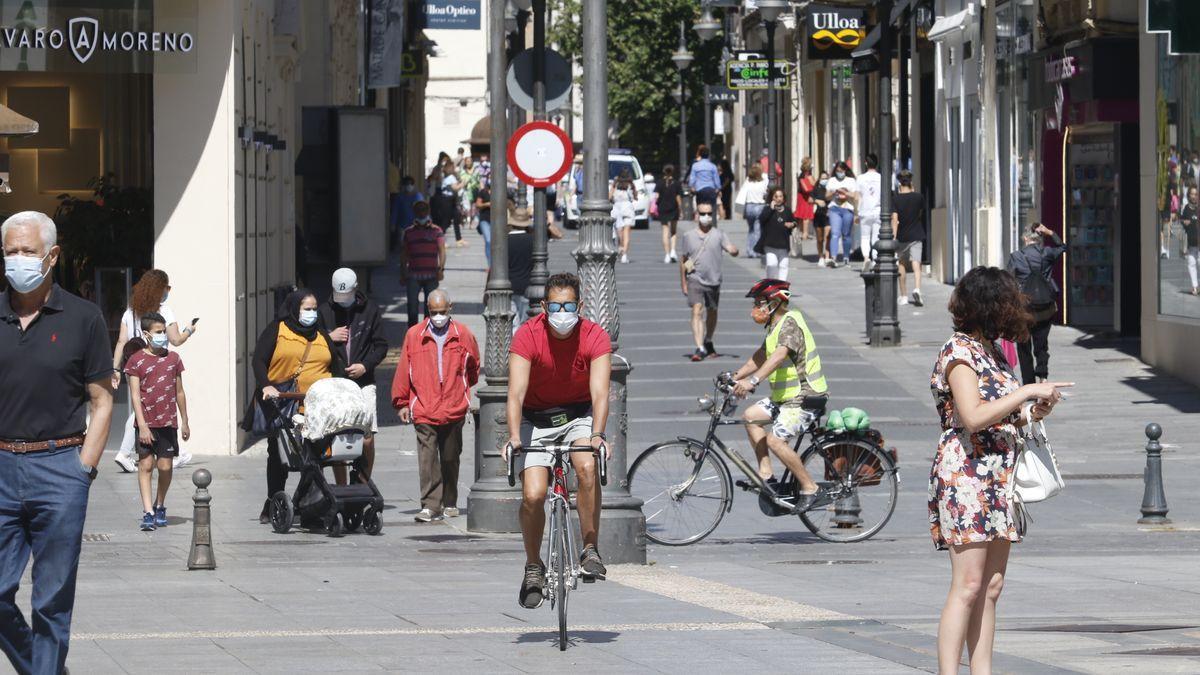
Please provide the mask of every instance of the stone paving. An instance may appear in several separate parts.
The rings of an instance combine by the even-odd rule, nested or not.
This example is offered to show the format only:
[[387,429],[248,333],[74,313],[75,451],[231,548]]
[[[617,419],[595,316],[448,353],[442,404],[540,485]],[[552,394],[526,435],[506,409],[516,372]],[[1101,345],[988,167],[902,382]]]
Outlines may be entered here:
[[[466,516],[430,525],[417,524],[415,438],[383,404],[376,478],[388,502],[382,536],[351,535],[337,540],[303,530],[277,536],[255,519],[265,493],[261,450],[197,461],[213,472],[213,534],[217,571],[187,572],[191,483],[181,474],[168,500],[172,525],[152,534],[137,532],[137,481],[107,461],[91,495],[69,664],[75,672],[468,672],[598,671],[671,672],[771,669],[795,672],[935,672],[935,627],[949,577],[948,559],[929,544],[924,488],[938,431],[927,382],[935,353],[948,333],[947,287],[925,280],[926,307],[901,307],[904,346],[880,351],[863,346],[862,284],[856,273],[797,262],[792,278],[819,345],[836,405],[865,407],[901,457],[902,481],[897,511],[883,532],[865,543],[839,545],[820,542],[792,518],[769,519],[741,492],[719,529],[698,545],[673,549],[649,545],[647,566],[613,566],[610,581],[581,587],[571,600],[571,647],[559,653],[553,613],[520,609],[515,602],[522,558],[518,536],[466,533]],[[999,618],[996,667],[998,672],[1200,672],[1200,496],[1192,483],[1200,474],[1198,392],[1137,362],[1136,343],[1054,328],[1051,373],[1079,384],[1048,426],[1069,487],[1061,496],[1036,508],[1029,538],[1015,548]],[[618,266],[622,319],[620,351],[634,363],[629,389],[631,454],[656,441],[704,431],[694,402],[720,370],[735,368],[762,340],[742,296],[759,271],[753,260],[728,260],[717,348],[728,355],[694,365],[677,269],[661,263],[657,232],[635,232],[631,264]],[[1162,424],[1166,491],[1172,526],[1138,526],[1145,425],[1149,420]],[[482,337],[483,256],[478,236],[470,247],[451,250],[447,284],[461,319]],[[403,332],[404,304],[391,270],[379,270],[372,290],[388,312],[393,345]],[[551,249],[551,270],[572,269],[570,234]],[[473,426],[469,425],[460,490],[463,503],[473,476]],[[747,457],[743,432],[731,427],[721,435]],[[744,224],[722,223],[742,245]],[[381,390],[387,390],[392,372],[380,369]],[[28,577],[18,599],[28,609]]]

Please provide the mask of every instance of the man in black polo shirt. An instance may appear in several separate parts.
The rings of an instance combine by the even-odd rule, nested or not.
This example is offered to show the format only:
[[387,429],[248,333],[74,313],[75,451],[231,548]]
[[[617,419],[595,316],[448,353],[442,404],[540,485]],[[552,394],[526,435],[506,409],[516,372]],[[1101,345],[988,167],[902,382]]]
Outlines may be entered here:
[[[0,294],[0,647],[18,673],[62,673],[67,655],[76,579],[89,489],[107,439],[112,411],[112,362],[106,325],[97,306],[62,290],[49,276],[59,254],[54,222],[44,214],[26,210],[7,219],[0,228],[8,290]],[[31,553],[34,560],[32,597],[33,623],[28,625],[14,598]],[[90,404],[90,427],[85,418]]]

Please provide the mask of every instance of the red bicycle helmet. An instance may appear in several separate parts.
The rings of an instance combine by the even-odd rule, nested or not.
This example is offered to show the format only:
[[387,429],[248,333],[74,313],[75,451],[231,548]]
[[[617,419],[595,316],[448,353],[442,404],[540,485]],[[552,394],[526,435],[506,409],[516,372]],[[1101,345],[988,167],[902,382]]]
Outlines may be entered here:
[[745,297],[751,298],[782,299],[786,300],[790,298],[790,283],[783,280],[769,278],[758,281],[750,290]]

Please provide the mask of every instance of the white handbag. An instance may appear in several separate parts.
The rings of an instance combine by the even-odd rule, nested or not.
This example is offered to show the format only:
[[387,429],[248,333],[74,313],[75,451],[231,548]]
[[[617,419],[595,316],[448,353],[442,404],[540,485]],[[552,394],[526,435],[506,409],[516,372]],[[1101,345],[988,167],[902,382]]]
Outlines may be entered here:
[[1033,421],[1031,415],[1031,406],[1027,406],[1023,412],[1026,423],[1021,432],[1021,442],[1022,448],[1017,458],[1013,475],[1013,490],[1016,498],[1022,504],[1039,502],[1050,498],[1062,491],[1065,485],[1055,457],[1046,436],[1045,428],[1042,421]]

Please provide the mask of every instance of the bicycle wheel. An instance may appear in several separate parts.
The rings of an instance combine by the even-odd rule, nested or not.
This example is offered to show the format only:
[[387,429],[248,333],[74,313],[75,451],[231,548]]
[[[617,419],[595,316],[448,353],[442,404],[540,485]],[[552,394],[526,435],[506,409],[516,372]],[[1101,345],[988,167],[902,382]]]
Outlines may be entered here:
[[647,537],[655,543],[676,546],[698,542],[715,530],[731,504],[732,497],[728,471],[722,459],[714,451],[702,452],[703,448],[695,444],[677,441],[662,443],[648,448],[634,462],[629,471],[629,488],[632,495],[643,501]]
[[572,563],[568,553],[567,546],[568,538],[566,528],[571,527],[565,504],[556,501],[555,510],[558,514],[557,522],[559,531],[556,537],[556,563],[554,573],[556,577],[555,590],[559,627],[559,645],[560,651],[565,651],[567,643],[567,604],[569,589],[567,581],[567,569]]
[[873,444],[859,438],[833,438],[809,447],[802,455],[802,461],[810,476],[821,486],[823,495],[814,508],[800,514],[801,520],[812,533],[827,542],[850,543],[868,539],[884,527],[893,513],[898,493],[898,471],[891,457]]

